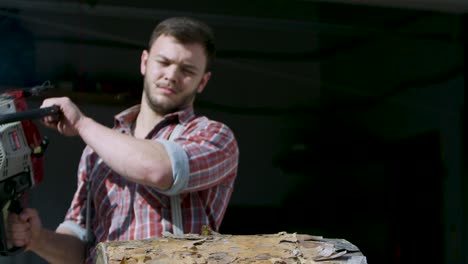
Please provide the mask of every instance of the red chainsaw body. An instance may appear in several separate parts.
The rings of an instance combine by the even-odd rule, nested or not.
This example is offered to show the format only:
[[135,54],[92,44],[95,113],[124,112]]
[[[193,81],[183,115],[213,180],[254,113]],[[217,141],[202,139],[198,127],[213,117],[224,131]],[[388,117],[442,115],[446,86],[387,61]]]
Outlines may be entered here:
[[[39,131],[36,125],[30,120],[22,120],[21,125],[24,133],[23,133],[27,143],[31,150],[31,154],[30,156],[34,178],[33,186],[41,182],[43,178],[43,167],[44,160],[43,156],[34,155],[32,150],[37,147],[41,145],[42,139]],[[28,109],[25,99],[23,95],[23,91],[11,91],[7,93],[12,95],[15,106],[16,112],[20,112],[27,111]]]
[[26,195],[29,190],[42,181],[43,175],[44,160],[43,155],[48,143],[47,137],[42,139],[38,128],[31,119],[38,118],[43,116],[56,114],[60,110],[56,107],[42,109],[29,110],[26,101],[25,97],[35,94],[46,86],[30,88],[26,94],[24,90],[8,91],[0,94],[0,255],[5,256],[12,256],[20,253],[26,248],[13,246],[8,240],[6,235],[7,231],[7,224],[5,220],[9,213],[20,214],[26,201]]

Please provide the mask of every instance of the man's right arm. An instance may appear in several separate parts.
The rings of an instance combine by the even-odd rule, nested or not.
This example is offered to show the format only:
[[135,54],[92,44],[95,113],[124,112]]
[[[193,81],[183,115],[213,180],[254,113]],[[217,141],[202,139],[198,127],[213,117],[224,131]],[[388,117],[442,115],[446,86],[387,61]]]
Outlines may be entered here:
[[8,238],[13,245],[19,247],[23,247],[35,253],[44,259],[49,263],[77,263],[81,264],[85,262],[86,250],[86,246],[85,242],[81,240],[72,232],[66,228],[60,227],[55,231],[53,231],[43,228],[38,214],[36,209],[26,208],[19,215],[11,213],[8,216]]
[[73,263],[82,264],[85,262],[86,248],[86,244],[71,232],[64,228],[53,231],[42,228],[40,232],[40,239],[35,244],[34,248],[29,249],[50,263]]

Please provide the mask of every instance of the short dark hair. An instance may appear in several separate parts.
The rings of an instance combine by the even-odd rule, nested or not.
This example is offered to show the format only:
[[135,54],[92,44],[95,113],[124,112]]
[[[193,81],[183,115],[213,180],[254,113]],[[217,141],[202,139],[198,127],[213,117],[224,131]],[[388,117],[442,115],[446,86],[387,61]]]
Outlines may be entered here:
[[183,44],[195,44],[193,43],[201,44],[204,48],[207,60],[206,70],[207,72],[215,58],[216,52],[215,40],[213,29],[205,23],[196,19],[187,17],[172,17],[162,21],[156,26],[151,35],[148,49],[151,49],[153,44],[159,36],[164,35],[172,36],[173,37]]

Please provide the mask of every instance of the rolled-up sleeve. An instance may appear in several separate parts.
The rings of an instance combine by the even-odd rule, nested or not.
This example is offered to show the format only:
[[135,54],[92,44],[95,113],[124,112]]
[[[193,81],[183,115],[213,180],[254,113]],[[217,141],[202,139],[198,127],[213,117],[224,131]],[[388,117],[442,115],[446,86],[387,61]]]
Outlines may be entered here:
[[158,191],[167,195],[174,195],[178,194],[184,190],[187,186],[188,181],[189,177],[189,162],[188,157],[183,147],[172,141],[161,139],[156,140],[163,145],[171,161],[174,181],[172,185],[169,189],[162,191]]
[[190,192],[197,191],[209,188],[226,181],[226,178],[234,176],[237,169],[239,152],[237,143],[233,133],[227,126],[222,123],[213,120],[203,119],[202,122],[198,122],[195,128],[191,128],[189,133],[184,133],[173,141],[181,146],[185,152],[188,158],[189,174],[188,181],[186,187],[182,192]]

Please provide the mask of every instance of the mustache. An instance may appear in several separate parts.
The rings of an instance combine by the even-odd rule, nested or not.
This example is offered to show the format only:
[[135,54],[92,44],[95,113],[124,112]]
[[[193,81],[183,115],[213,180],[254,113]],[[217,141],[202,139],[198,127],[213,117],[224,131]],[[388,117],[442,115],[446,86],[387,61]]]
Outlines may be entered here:
[[178,86],[173,83],[165,81],[159,81],[155,83],[155,86],[158,88],[162,88],[169,89],[175,92],[179,92],[180,90]]
[[174,85],[169,82],[161,81],[159,81],[155,83],[156,87],[161,88],[166,88],[170,89],[175,90],[175,85]]

